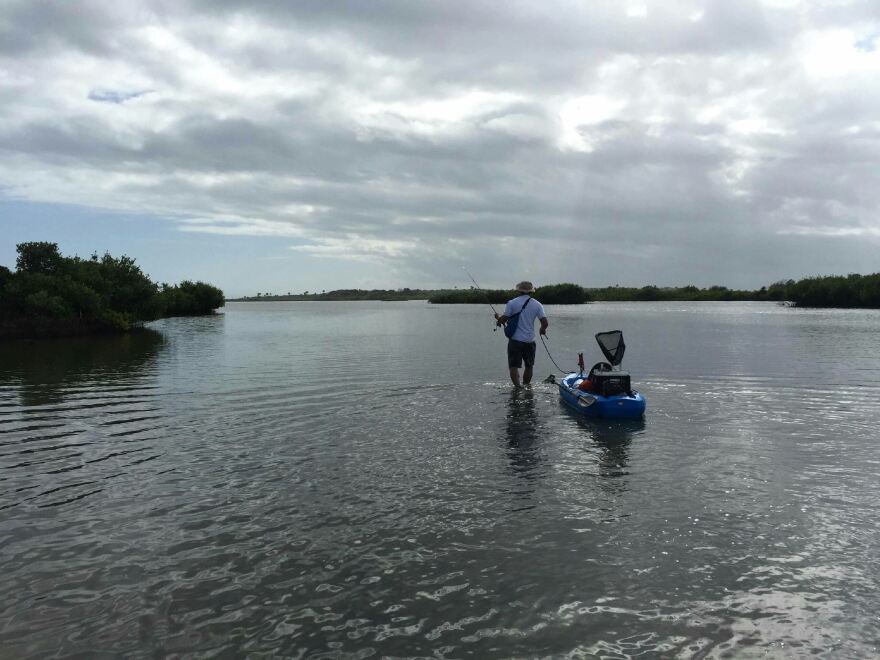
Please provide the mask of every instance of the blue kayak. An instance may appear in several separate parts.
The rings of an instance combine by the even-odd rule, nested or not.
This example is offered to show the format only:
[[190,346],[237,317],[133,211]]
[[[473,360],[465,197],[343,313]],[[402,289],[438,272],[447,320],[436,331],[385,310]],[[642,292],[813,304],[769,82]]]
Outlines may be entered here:
[[621,330],[597,333],[595,337],[600,349],[608,362],[597,362],[586,374],[582,352],[578,357],[579,372],[566,375],[558,384],[561,398],[564,402],[583,415],[591,417],[613,419],[631,419],[643,417],[646,407],[645,397],[631,388],[631,380],[628,372],[621,371],[620,367],[626,348]]
[[639,393],[634,391],[606,396],[595,392],[579,390],[578,386],[585,378],[583,374],[575,373],[570,373],[561,380],[558,384],[561,399],[576,411],[586,416],[592,417],[614,419],[630,419],[642,417],[645,413],[646,405],[645,398]]

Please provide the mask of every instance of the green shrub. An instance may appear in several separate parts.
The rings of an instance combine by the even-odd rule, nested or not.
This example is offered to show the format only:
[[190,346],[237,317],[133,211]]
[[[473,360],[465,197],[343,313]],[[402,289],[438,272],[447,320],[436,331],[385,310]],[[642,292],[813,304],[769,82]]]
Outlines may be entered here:
[[846,308],[857,307],[880,308],[880,272],[868,275],[851,274],[847,276],[816,276],[805,278],[796,282],[788,281],[783,288],[784,299],[794,301],[798,306],[809,307],[841,307]]
[[21,243],[17,247],[16,273],[0,266],[0,336],[25,336],[49,334],[78,334],[86,332],[125,331],[138,324],[166,316],[178,315],[206,314],[225,304],[222,291],[206,283],[185,281],[178,287],[164,287],[162,291],[144,273],[131,257],[93,254],[90,259],[68,258],[59,254],[57,244],[46,242]]
[[163,285],[159,296],[160,306],[164,316],[177,316],[200,315],[211,313],[215,309],[223,306],[225,302],[223,292],[214,286],[201,282],[182,281],[178,286]]
[[533,296],[544,304],[580,304],[589,302],[591,298],[587,290],[577,284],[567,283],[548,285],[537,288]]
[[26,242],[17,245],[17,253],[16,268],[18,272],[31,273],[40,273],[50,275],[57,275],[62,267],[64,259],[60,254],[56,243],[44,242]]
[[50,294],[45,290],[40,290],[33,293],[28,294],[25,299],[29,314],[33,316],[43,316],[51,318],[68,318],[71,314],[71,310],[62,298]]

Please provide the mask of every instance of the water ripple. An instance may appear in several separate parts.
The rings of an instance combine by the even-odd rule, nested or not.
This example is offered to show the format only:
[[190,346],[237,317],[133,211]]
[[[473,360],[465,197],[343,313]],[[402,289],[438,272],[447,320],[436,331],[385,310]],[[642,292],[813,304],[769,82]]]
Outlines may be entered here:
[[[161,335],[106,341],[42,344],[29,352],[0,350],[0,545],[5,572],[0,588],[1,643],[11,658],[104,654],[117,656],[418,657],[872,657],[880,639],[876,616],[880,449],[876,443],[880,373],[864,315],[794,315],[751,306],[595,306],[554,310],[555,346],[576,348],[592,314],[627,329],[633,372],[649,403],[647,419],[624,424],[585,420],[562,405],[549,385],[511,393],[496,335],[476,332],[477,309],[375,304],[360,306],[255,306],[204,319],[172,319],[156,324]],[[840,323],[854,323],[851,334],[840,334]]]

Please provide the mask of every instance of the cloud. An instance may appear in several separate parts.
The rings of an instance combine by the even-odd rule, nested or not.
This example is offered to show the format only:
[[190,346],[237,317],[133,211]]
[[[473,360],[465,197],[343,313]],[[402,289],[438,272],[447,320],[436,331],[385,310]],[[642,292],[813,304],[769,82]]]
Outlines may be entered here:
[[[836,241],[828,267],[841,271],[880,267],[863,256],[864,242],[877,246],[880,223],[880,52],[874,47],[880,24],[876,3],[783,1],[582,3],[484,2],[462,4],[377,0],[366,10],[362,2],[169,2],[71,3],[30,1],[4,3],[0,18],[0,103],[9,110],[0,130],[0,189],[5,197],[150,213],[175,223],[182,232],[287,239],[298,256],[385,264],[400,275],[445,285],[464,259],[486,265],[488,280],[507,281],[511,270],[594,283],[659,281],[759,285],[773,278],[813,272],[818,241]],[[803,258],[778,256],[798,248]]]
[[149,93],[151,90],[129,91],[97,88],[90,91],[88,95],[89,100],[109,103],[120,104],[139,97]]

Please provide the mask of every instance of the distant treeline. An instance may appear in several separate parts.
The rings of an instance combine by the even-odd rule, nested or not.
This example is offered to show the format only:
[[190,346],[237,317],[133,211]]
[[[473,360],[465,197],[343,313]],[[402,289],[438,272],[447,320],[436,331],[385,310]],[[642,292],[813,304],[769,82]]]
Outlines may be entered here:
[[[579,304],[594,301],[615,302],[648,301],[789,301],[804,307],[869,307],[880,308],[880,274],[814,277],[798,280],[779,281],[757,290],[740,290],[719,286],[700,288],[692,285],[681,287],[660,287],[656,286],[587,288],[571,283],[556,284],[539,287],[533,295],[544,304]],[[513,290],[485,290],[472,287],[467,289],[433,290],[407,288],[383,290],[344,289],[311,293],[279,295],[263,294],[237,299],[241,301],[290,301],[425,300],[437,304],[470,304],[503,303],[519,294]]]
[[[467,289],[439,290],[403,288],[401,289],[376,289],[372,290],[352,289],[343,289],[313,293],[305,292],[301,294],[277,294],[265,293],[230,300],[231,302],[282,301],[367,301],[371,300],[392,301],[425,300],[435,304],[456,303],[502,303],[520,294],[513,290],[493,290]],[[538,288],[534,295],[543,302],[549,304],[578,304],[590,301],[588,293],[584,288],[574,284],[556,284]]]
[[[702,290],[694,286],[676,287],[659,287],[652,285],[641,287],[623,287],[615,286],[599,288],[586,288],[575,284],[566,283],[539,287],[532,295],[545,304],[578,304],[595,301],[732,301],[761,300],[783,300],[782,296],[775,299],[767,288],[763,288],[759,291],[732,290],[722,286],[713,286]],[[504,302],[519,294],[512,290],[481,290],[473,289],[465,290],[442,291],[430,297],[429,301],[433,303],[499,303]]]
[[[514,290],[493,290],[468,289],[464,290],[441,291],[435,293],[427,300],[435,304],[476,303],[503,303],[521,294]],[[567,283],[539,286],[532,295],[538,300],[545,304],[582,304],[590,301],[591,297],[587,289],[575,284]]]
[[880,273],[865,275],[852,274],[845,276],[819,276],[802,279],[796,282],[792,280],[777,284],[785,290],[783,299],[794,302],[797,306],[810,307],[871,308],[880,308]]
[[[880,308],[880,274],[862,275],[843,276],[810,277],[798,281],[790,280],[777,282],[757,290],[738,290],[720,286],[701,288],[692,285],[681,287],[660,287],[652,285],[640,287],[621,287],[585,288],[572,284],[551,285],[538,288],[533,296],[542,302],[549,304],[574,304],[595,301],[613,302],[646,301],[788,301],[802,307],[849,307]],[[434,303],[502,303],[516,295],[516,291],[470,289],[466,290],[442,291],[428,299]]]
[[254,296],[246,296],[234,299],[228,299],[232,302],[281,301],[357,301],[376,300],[393,301],[426,300],[437,291],[427,290],[404,288],[402,289],[375,289],[371,290],[353,289],[343,289],[311,293],[307,291],[301,294],[288,293],[284,294],[259,293]]
[[185,281],[176,286],[158,285],[145,276],[132,258],[93,254],[90,258],[64,257],[59,253],[57,244],[46,242],[19,243],[15,273],[0,265],[0,337],[55,336],[126,331],[143,322],[165,317],[207,314],[224,305],[223,291],[206,283]]
[[783,300],[784,298],[774,298],[775,290],[773,294],[764,286],[758,291],[729,289],[723,286],[713,286],[702,289],[692,285],[681,287],[659,287],[652,285],[641,287],[621,287],[617,286],[587,289],[594,301],[616,301],[620,302],[633,301],[744,301],[767,300]]

